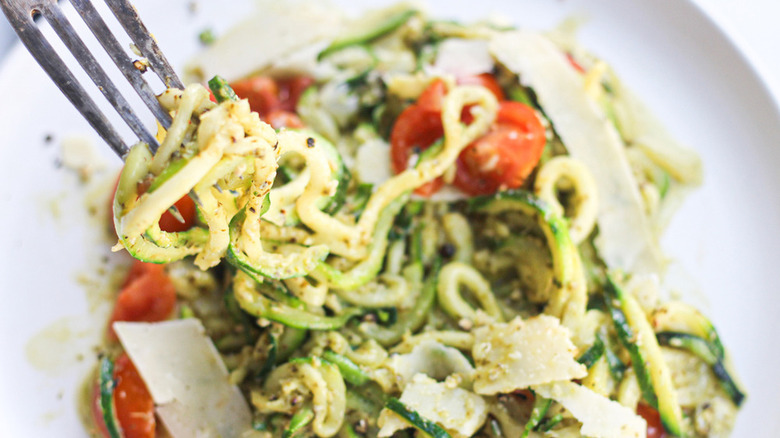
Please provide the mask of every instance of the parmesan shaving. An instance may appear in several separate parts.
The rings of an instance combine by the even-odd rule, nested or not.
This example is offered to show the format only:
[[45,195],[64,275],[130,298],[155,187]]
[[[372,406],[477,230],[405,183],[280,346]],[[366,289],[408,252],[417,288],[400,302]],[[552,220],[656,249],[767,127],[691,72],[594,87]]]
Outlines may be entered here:
[[573,382],[566,381],[534,386],[533,388],[537,395],[555,400],[565,407],[576,419],[582,423],[581,435],[596,438],[645,438],[647,428],[645,420],[638,416],[630,409],[587,388]]
[[663,261],[648,219],[645,214],[638,188],[625,153],[625,147],[617,132],[596,103],[587,95],[583,78],[571,67],[564,54],[551,41],[539,34],[525,31],[515,31],[498,34],[490,43],[491,53],[510,70],[520,75],[521,81],[532,88],[571,156],[585,164],[589,169],[595,180],[600,199],[598,215],[599,235],[596,241],[600,254],[608,266],[640,274],[660,273]]
[[324,41],[336,35],[344,23],[344,19],[337,8],[330,8],[319,3],[312,1],[293,7],[264,0],[263,7],[258,8],[258,12],[237,25],[195,57],[186,67],[189,78],[194,82],[205,80],[219,74],[229,80],[238,79],[276,63],[278,59],[283,58],[292,52],[318,41]]
[[248,405],[237,386],[229,384],[227,370],[211,340],[206,336],[204,328],[198,319],[190,318],[156,323],[115,322],[113,326],[125,350],[137,368],[157,406],[157,413],[172,437],[237,437],[250,430],[252,418]]
[[518,317],[508,323],[496,323],[474,330],[475,341],[472,353],[476,366],[474,389],[477,394],[491,395],[501,393],[508,393],[540,384],[585,377],[588,370],[576,361],[575,356],[577,350],[570,339],[569,331],[561,325],[558,319],[547,315],[540,315],[524,321]]
[[450,38],[443,41],[438,48],[436,61],[434,65],[434,69],[457,77],[472,76],[490,72],[494,68],[494,63],[493,59],[488,51],[488,44],[486,40],[472,39]]
[[440,381],[453,375],[457,381],[470,383],[474,372],[474,368],[460,351],[454,348],[446,346],[433,340],[425,340],[413,348],[411,353],[395,355],[389,358],[387,366],[396,376],[402,388],[417,375],[422,374]]
[[[423,417],[440,425],[454,438],[467,438],[475,434],[487,418],[487,406],[482,397],[471,392],[458,387],[452,387],[446,383],[440,383],[422,374],[418,374],[404,390],[401,396],[400,401]],[[411,425],[389,409],[385,409],[381,412],[378,422],[380,429],[378,437],[390,437],[397,431],[411,427]]]

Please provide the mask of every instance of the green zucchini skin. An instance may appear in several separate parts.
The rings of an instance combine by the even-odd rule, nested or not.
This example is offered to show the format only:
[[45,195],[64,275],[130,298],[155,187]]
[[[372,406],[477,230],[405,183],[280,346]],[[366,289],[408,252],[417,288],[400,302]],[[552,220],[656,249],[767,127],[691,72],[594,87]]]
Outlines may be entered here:
[[[406,332],[414,333],[424,324],[430,311],[435,303],[438,280],[439,263],[435,262],[433,267],[418,296],[412,308],[399,314],[395,323],[388,327],[384,327],[376,324],[362,326],[361,330],[366,335],[386,347],[400,342]],[[410,268],[415,271],[420,281],[422,281],[423,269],[421,264],[417,263]]]
[[338,290],[354,290],[370,282],[381,271],[388,242],[390,232],[396,217],[407,202],[409,198],[408,194],[404,194],[386,206],[381,213],[375,226],[368,252],[369,256],[348,271],[342,272],[322,261],[314,271],[326,279],[331,287]]
[[531,431],[536,430],[544,418],[552,404],[552,400],[536,395],[535,396],[534,403],[530,417],[520,438],[527,438]]
[[608,364],[610,373],[615,381],[620,382],[624,377],[627,366],[617,355],[614,351],[609,340],[599,334],[598,336],[604,345],[604,352],[607,363]]
[[190,157],[183,157],[171,162],[163,169],[161,173],[154,178],[147,189],[147,193],[152,193],[160,187],[166,182],[189,162]]
[[571,253],[576,250],[569,237],[567,225],[564,218],[553,213],[546,203],[526,190],[508,190],[489,195],[476,197],[469,200],[469,209],[476,212],[495,213],[512,210],[519,211],[529,216],[536,217],[548,241],[554,260],[559,267],[555,271],[557,284],[565,284],[571,279],[573,268],[571,264]]
[[426,419],[414,410],[407,406],[395,397],[392,397],[387,400],[385,407],[394,412],[400,416],[418,430],[433,438],[450,438],[450,435],[442,427],[431,421]]
[[[644,313],[634,299],[622,290],[611,275],[607,275],[607,281],[604,288],[607,304],[620,340],[628,351],[645,401],[659,412],[664,429],[670,434],[679,437],[685,436],[682,421],[682,413],[674,393],[674,389],[670,387],[671,383],[665,384],[662,377],[655,381],[651,368],[655,365],[648,361],[648,355],[653,354],[645,352],[638,342],[638,334],[633,331],[625,314],[636,314],[637,310],[641,314],[640,318],[645,318]],[[657,357],[653,359],[663,361],[662,357]],[[663,364],[655,363],[656,368]]]
[[293,415],[287,428],[282,435],[283,438],[291,438],[306,427],[314,418],[315,414],[313,410],[310,406],[307,405],[302,407]]
[[577,249],[570,238],[566,219],[562,216],[554,213],[546,203],[528,191],[518,189],[498,192],[497,194],[476,197],[469,200],[468,209],[473,212],[492,213],[498,213],[506,211],[518,211],[530,217],[534,217],[545,236],[553,260],[553,279],[557,290],[545,311],[554,315],[561,313],[570,296],[565,296],[572,287],[576,273],[576,265],[578,258]]
[[100,407],[103,415],[103,419],[110,438],[122,438],[123,434],[118,420],[116,414],[113,398],[115,386],[114,375],[114,362],[106,356],[102,358],[99,371],[100,387]]
[[348,358],[332,351],[333,350],[326,350],[322,356],[323,359],[337,366],[344,380],[353,385],[360,386],[370,381],[370,377],[356,364]]
[[307,339],[308,331],[304,329],[298,329],[287,325],[282,333],[278,338],[277,343],[278,344],[276,356],[276,364],[282,363],[290,357],[294,351],[298,349]]
[[349,422],[345,422],[343,427],[342,430],[342,434],[347,438],[361,438],[361,435],[358,435],[355,431],[353,427]]
[[279,346],[278,336],[268,331],[262,335],[268,337],[270,346],[266,354],[266,358],[262,366],[255,376],[255,381],[262,381],[269,374],[276,364]]
[[658,405],[657,398],[653,388],[652,380],[645,356],[637,344],[634,332],[628,323],[626,316],[621,308],[623,297],[623,292],[609,275],[608,280],[605,286],[606,303],[619,339],[629,353],[631,360],[644,400],[652,407],[657,409]]
[[[230,238],[230,243],[228,247],[226,259],[228,263],[244,272],[253,278],[259,283],[263,283],[263,278],[280,279],[285,279],[304,276],[309,272],[305,266],[292,264],[287,266],[276,266],[272,264],[261,264],[257,266],[251,262],[245,254],[237,248],[238,238],[241,226],[246,218],[246,212],[242,209],[232,218],[229,226]],[[321,262],[327,256],[327,252],[323,252],[315,255]],[[265,202],[262,209],[266,210],[266,204]]]
[[252,315],[280,323],[286,326],[298,329],[315,330],[335,330],[341,328],[351,319],[362,314],[363,310],[359,308],[349,308],[343,313],[337,316],[326,316],[314,314],[302,309],[294,308],[284,304],[273,301],[259,294],[255,294],[252,299],[247,299],[242,293],[236,296],[239,303],[244,310]]
[[666,331],[657,333],[656,334],[659,344],[675,348],[683,349],[692,353],[709,365],[717,378],[722,388],[737,407],[740,407],[745,398],[745,394],[739,387],[725,367],[722,351],[719,347],[701,337],[687,333]]
[[404,9],[399,11],[394,11],[378,19],[371,23],[364,23],[361,28],[348,34],[334,40],[331,44],[318,54],[318,61],[335,52],[351,46],[367,44],[397,29],[404,24],[413,16],[418,12],[413,9]]
[[584,365],[589,369],[605,354],[605,346],[600,336],[597,336],[592,346],[581,355],[577,360],[580,363]]
[[208,81],[208,85],[214,96],[218,104],[226,101],[235,101],[240,100],[232,88],[225,79],[219,76],[215,76]]
[[549,431],[553,428],[563,420],[563,415],[559,413],[542,422],[537,428],[538,431],[545,432]]

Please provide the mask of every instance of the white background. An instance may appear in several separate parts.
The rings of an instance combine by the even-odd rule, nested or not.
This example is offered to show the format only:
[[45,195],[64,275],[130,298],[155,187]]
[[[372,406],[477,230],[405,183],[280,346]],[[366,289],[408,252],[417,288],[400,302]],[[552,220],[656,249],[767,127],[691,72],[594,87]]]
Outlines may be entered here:
[[693,1],[710,14],[715,20],[743,50],[756,68],[762,75],[776,97],[780,96],[780,52],[777,47],[780,42],[780,27],[777,22],[780,17],[780,3],[776,0],[695,0]]
[[[780,97],[780,52],[777,47],[780,42],[780,27],[777,23],[780,19],[780,1],[774,0],[692,0],[697,4],[713,18],[745,52],[756,68],[762,75],[776,97]],[[15,41],[15,37],[6,20],[0,18],[0,57],[4,56]],[[653,1],[678,1],[676,0],[649,0]]]

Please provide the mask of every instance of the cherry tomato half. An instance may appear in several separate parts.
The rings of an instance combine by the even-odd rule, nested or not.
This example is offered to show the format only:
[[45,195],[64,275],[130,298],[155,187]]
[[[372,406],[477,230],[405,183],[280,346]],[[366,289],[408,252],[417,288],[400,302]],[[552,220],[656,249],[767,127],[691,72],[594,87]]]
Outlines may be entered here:
[[257,112],[262,118],[272,110],[279,108],[279,89],[274,79],[266,76],[258,76],[241,80],[231,83],[230,85],[239,98],[246,99],[249,101],[250,107],[253,111]]
[[305,76],[296,76],[292,77],[286,78],[277,81],[279,93],[279,109],[285,111],[295,113],[298,101],[305,90],[315,82],[312,78]]
[[176,290],[170,279],[160,265],[135,261],[128,275],[126,282],[119,294],[109,323],[109,337],[115,340],[116,336],[111,325],[116,321],[157,322],[167,319],[173,311],[176,303]]
[[116,383],[114,394],[114,400],[117,418],[120,423],[124,438],[154,438],[156,423],[154,412],[154,402],[143,380],[131,360],[126,354],[122,354],[115,362],[114,376]]
[[[143,380],[132,362],[124,352],[115,362],[113,377],[116,383],[113,397],[116,414],[124,438],[155,438],[156,420],[154,414],[154,402]],[[102,437],[111,438],[106,427],[100,402],[100,387],[96,381],[92,389],[91,411],[97,430]]]
[[659,412],[655,409],[645,404],[639,404],[637,407],[637,414],[644,418],[647,424],[647,438],[667,438],[667,435],[662,423]]
[[[401,173],[409,167],[411,157],[427,149],[437,140],[443,136],[443,130],[440,112],[432,111],[421,106],[411,105],[404,110],[396,121],[391,134],[391,160],[394,173]],[[422,196],[429,196],[437,191],[443,186],[442,178],[437,178],[417,188],[414,192]]]
[[180,232],[188,230],[194,225],[196,217],[196,207],[193,200],[187,195],[185,195],[174,204],[184,221],[183,223],[168,211],[164,212],[159,221],[159,225],[162,231],[171,232]]
[[240,98],[246,98],[249,102],[251,109],[256,112],[264,119],[273,112],[280,110],[294,113],[299,99],[303,92],[315,81],[311,77],[297,76],[276,80],[267,76],[256,76],[231,83],[231,87]]
[[458,159],[458,166],[454,183],[461,190],[472,195],[480,195],[493,193],[501,189],[518,188],[535,168],[544,149],[545,141],[545,130],[533,109],[519,102],[504,101],[500,103],[496,122],[484,136],[476,140],[462,151]]

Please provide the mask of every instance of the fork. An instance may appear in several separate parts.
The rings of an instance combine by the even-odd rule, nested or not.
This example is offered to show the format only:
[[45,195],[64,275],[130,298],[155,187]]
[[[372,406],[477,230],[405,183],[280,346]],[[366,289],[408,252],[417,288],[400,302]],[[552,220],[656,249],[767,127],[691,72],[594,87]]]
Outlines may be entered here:
[[[129,150],[128,146],[55,51],[38,27],[34,18],[40,15],[50,24],[55,32],[109,102],[141,142],[147,143],[154,153],[159,145],[155,136],[143,126],[137,115],[97,61],[66,17],[56,0],[0,0],[0,6],[24,45],[59,88],[82,115],[119,157],[123,158]],[[147,63],[132,60],[122,47],[90,0],[69,0],[76,10],[105,50],[154,116],[167,129],[171,122],[171,117],[158,101],[156,96],[143,76]],[[150,67],[167,87],[184,88],[178,77],[128,0],[105,0],[106,4],[120,23]]]

